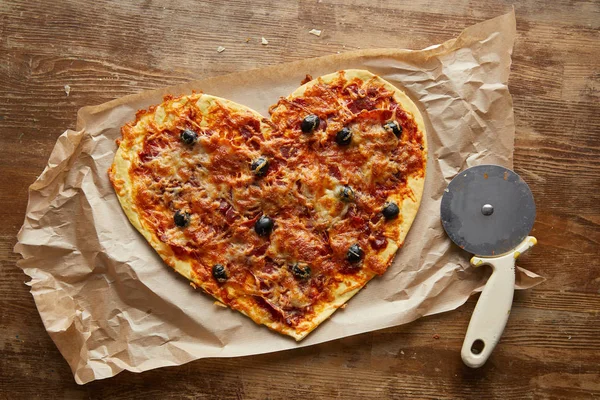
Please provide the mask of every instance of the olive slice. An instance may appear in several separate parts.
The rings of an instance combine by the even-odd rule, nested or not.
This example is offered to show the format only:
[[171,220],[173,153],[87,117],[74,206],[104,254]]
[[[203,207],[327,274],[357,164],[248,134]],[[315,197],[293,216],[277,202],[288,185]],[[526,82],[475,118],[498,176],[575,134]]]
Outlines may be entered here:
[[180,138],[182,142],[188,145],[192,145],[196,143],[198,139],[198,134],[193,130],[189,129],[185,129],[180,133]]
[[386,220],[388,220],[395,219],[399,214],[399,208],[398,206],[395,202],[391,201],[385,204],[382,210],[382,213]]
[[393,133],[398,139],[401,135],[403,130],[401,126],[399,126],[397,122],[393,121],[387,123],[383,126],[386,131],[389,132]]
[[336,134],[336,143],[341,146],[344,146],[349,145],[352,140],[352,133],[350,129],[345,127]]
[[347,259],[350,263],[358,263],[362,259],[364,255],[363,251],[359,245],[355,243],[349,247],[346,257]]
[[297,263],[295,263],[289,266],[292,273],[296,278],[301,279],[306,279],[310,276],[311,272],[311,268],[308,266],[301,266]]
[[255,223],[254,228],[256,233],[260,236],[268,236],[271,232],[273,228],[274,224],[273,219],[267,216],[262,215]]
[[221,264],[215,264],[212,269],[212,274],[214,278],[214,279],[221,283],[227,281],[228,277],[226,267]]
[[190,214],[186,212],[182,212],[181,210],[177,210],[173,217],[175,225],[179,227],[185,227],[189,224],[190,220]]
[[340,188],[339,193],[340,198],[344,201],[347,202],[353,201],[355,197],[355,194],[353,190],[350,186],[346,185],[345,185]]
[[269,161],[265,157],[261,156],[255,160],[251,163],[251,169],[257,177],[258,176],[262,176],[266,175],[267,172],[269,167]]
[[319,117],[313,114],[310,114],[304,118],[301,124],[301,129],[303,133],[311,133],[313,132],[319,127],[320,121]]

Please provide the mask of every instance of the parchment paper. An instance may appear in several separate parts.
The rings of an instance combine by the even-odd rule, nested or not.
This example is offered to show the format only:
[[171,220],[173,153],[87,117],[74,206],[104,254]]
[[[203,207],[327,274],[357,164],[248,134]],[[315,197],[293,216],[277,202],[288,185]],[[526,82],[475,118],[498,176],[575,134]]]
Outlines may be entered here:
[[[391,49],[359,51],[248,71],[126,97],[79,111],[77,131],[68,130],[59,137],[45,170],[30,188],[28,210],[14,250],[24,257],[18,264],[31,279],[29,284],[44,325],[72,369],[76,381],[81,384],[114,375],[125,369],[138,372],[169,365],[177,365],[205,357],[233,357],[300,347],[409,322],[420,317],[457,308],[484,285],[487,271],[469,267],[469,255],[450,243],[440,223],[439,207],[444,188],[457,172],[474,164],[491,163],[512,167],[514,124],[512,101],[507,86],[515,28],[514,12],[467,28],[458,38],[420,51]],[[163,94],[190,94],[192,89],[238,101],[268,116],[268,107],[300,85],[306,73],[315,77],[346,68],[366,68],[407,92],[420,108],[426,120],[429,148],[427,176],[421,208],[403,247],[384,276],[375,279],[353,299],[300,343],[260,326],[238,312],[215,306],[212,298],[192,289],[186,280],[171,270],[128,222],[108,181],[107,170],[113,158],[121,126],[134,118],[135,111],[161,102]],[[517,283],[520,288],[530,288],[544,279],[528,271],[518,270]]]

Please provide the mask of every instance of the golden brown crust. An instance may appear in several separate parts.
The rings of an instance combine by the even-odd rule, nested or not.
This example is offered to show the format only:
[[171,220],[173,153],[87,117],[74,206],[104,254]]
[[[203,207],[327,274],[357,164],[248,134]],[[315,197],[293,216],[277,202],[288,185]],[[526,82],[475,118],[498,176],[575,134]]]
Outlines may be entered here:
[[[348,300],[374,276],[385,271],[409,229],[420,201],[425,173],[426,147],[424,126],[417,108],[402,92],[366,71],[349,70],[312,80],[273,107],[271,122],[252,110],[230,101],[203,94],[166,99],[161,105],[137,113],[135,122],[122,127],[123,136],[109,175],[124,210],[131,222],[171,267],[223,303],[251,317],[254,321],[300,340]],[[312,135],[301,134],[298,127],[306,113],[317,113],[328,123]],[[253,225],[261,215],[269,215],[276,222],[273,231],[267,236],[258,236]],[[345,125],[353,131],[353,144],[342,148],[334,142],[335,130]],[[385,201],[396,201],[400,207],[400,218],[387,222],[380,214]],[[347,247],[357,242],[364,251],[364,259],[357,265],[346,261]],[[395,119],[405,129],[399,140],[382,128],[382,123]],[[252,172],[251,163],[260,157],[269,160],[268,172],[262,177]],[[227,273],[227,282],[217,282],[211,273],[214,264],[223,264]],[[197,143],[190,145],[181,142],[180,135],[185,128],[198,133]],[[357,197],[348,202],[341,201],[339,191],[344,184],[353,188]],[[176,226],[173,217],[176,212],[187,213],[189,220],[185,227]],[[310,268],[307,276],[299,276],[295,264],[305,271]]]

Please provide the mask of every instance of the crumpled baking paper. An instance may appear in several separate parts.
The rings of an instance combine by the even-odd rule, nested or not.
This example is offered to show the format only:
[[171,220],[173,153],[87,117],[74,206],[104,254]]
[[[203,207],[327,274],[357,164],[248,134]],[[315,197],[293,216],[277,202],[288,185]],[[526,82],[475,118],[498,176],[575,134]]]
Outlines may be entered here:
[[[60,136],[44,171],[30,188],[27,214],[15,248],[24,257],[18,264],[30,278],[31,291],[46,329],[73,370],[74,378],[79,384],[112,376],[125,369],[138,372],[169,365],[177,365],[205,357],[228,357],[264,353],[305,346],[409,322],[426,315],[448,311],[461,306],[472,293],[481,290],[487,277],[485,270],[477,270],[469,265],[469,255],[452,244],[441,227],[439,208],[444,188],[459,171],[475,164],[492,163],[512,167],[514,124],[512,102],[507,85],[516,26],[513,12],[465,29],[458,38],[418,51],[391,49],[358,51],[243,72],[129,96],[79,111],[77,131],[68,130]],[[258,325],[236,311],[215,306],[211,297],[193,289],[187,281],[167,267],[139,233],[130,225],[106,176],[115,152],[121,126],[134,119],[135,111],[161,102],[164,94],[186,95],[197,89],[247,105],[268,117],[268,107],[297,88],[307,73],[315,77],[347,68],[368,69],[405,91],[416,102],[425,118],[429,145],[427,176],[421,207],[407,240],[384,276],[377,278],[301,343]],[[517,286],[527,289],[544,280],[530,271],[517,270]]]

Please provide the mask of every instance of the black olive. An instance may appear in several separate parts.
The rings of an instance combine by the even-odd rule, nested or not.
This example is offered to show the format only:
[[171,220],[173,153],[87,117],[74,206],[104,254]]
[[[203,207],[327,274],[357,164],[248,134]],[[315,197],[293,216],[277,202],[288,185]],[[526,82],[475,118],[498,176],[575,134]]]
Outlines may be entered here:
[[262,176],[266,175],[267,172],[269,167],[269,162],[265,157],[261,156],[255,160],[251,163],[251,169],[257,177],[258,176]]
[[303,133],[311,133],[319,127],[320,121],[319,117],[313,114],[310,114],[304,118],[301,124],[301,129]]
[[198,134],[194,131],[190,129],[186,129],[181,132],[180,137],[181,141],[188,145],[192,145],[196,142],[198,138]]
[[225,282],[228,278],[227,272],[225,267],[221,264],[215,264],[212,269],[212,274],[215,279],[216,280],[221,283]]
[[190,221],[190,215],[189,213],[178,210],[174,215],[174,222],[176,226],[180,227],[184,227],[188,225]]
[[349,128],[345,127],[336,134],[336,143],[341,146],[349,145],[352,139],[352,133]]
[[291,271],[294,276],[299,279],[306,279],[310,276],[311,272],[311,270],[309,266],[302,267],[297,263],[290,265],[290,267]]
[[340,190],[339,194],[342,200],[348,202],[353,201],[355,197],[355,195],[353,190],[350,186],[344,185]]
[[256,233],[260,236],[268,236],[271,232],[273,228],[274,224],[273,220],[270,217],[262,215],[256,222],[254,226]]
[[358,244],[353,244],[348,250],[346,258],[351,263],[355,263],[359,262],[363,258],[364,254],[363,250],[361,248]]
[[383,126],[386,131],[389,132],[393,133],[396,137],[400,137],[403,131],[402,127],[398,125],[396,121],[392,121],[387,123]]
[[385,204],[383,210],[382,208],[382,213],[386,220],[390,220],[396,218],[399,214],[399,209],[398,205],[394,202],[389,202]]

